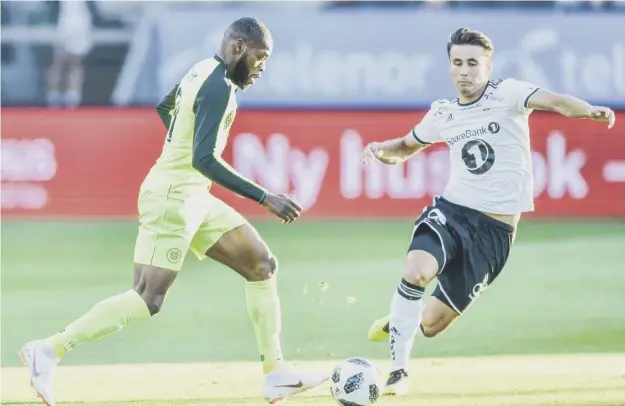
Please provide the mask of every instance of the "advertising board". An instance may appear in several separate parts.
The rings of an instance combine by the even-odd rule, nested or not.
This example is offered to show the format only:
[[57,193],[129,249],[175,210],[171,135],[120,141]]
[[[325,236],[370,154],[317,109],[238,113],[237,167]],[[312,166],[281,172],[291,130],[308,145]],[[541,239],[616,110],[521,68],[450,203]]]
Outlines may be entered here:
[[[240,173],[273,191],[292,193],[305,209],[305,218],[413,217],[438,194],[442,193],[448,177],[449,164],[447,147],[443,145],[430,147],[404,164],[362,166],[361,161],[362,148],[369,142],[404,135],[422,116],[424,112],[303,111],[243,111],[237,115],[224,156]],[[154,110],[101,109],[72,111],[26,110],[7,109],[2,114],[2,213],[4,217],[40,217],[59,218],[102,217],[135,217],[138,189],[145,175],[158,156],[164,140],[165,131]],[[530,119],[536,203],[535,217],[625,217],[625,113],[618,112],[617,125],[609,132],[606,126],[587,120],[574,120],[547,113],[534,113]],[[267,216],[263,208],[215,185],[212,192],[246,215]]]

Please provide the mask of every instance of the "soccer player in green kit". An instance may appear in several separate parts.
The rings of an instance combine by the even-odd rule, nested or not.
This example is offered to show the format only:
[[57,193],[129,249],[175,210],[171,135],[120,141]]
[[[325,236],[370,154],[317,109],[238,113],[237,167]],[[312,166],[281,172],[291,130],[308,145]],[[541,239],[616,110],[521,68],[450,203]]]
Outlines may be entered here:
[[327,379],[326,375],[296,372],[284,362],[280,342],[281,312],[276,283],[277,261],[255,229],[236,211],[209,193],[210,185],[214,182],[265,207],[288,224],[297,219],[302,209],[289,196],[271,193],[239,175],[221,158],[237,108],[236,91],[250,87],[264,70],[265,63],[271,54],[273,42],[269,30],[257,19],[243,18],[234,22],[226,31],[218,54],[195,64],[156,109],[168,130],[161,155],[144,180],[139,193],[139,229],[135,247],[133,288],[98,303],[86,314],[49,338],[26,343],[19,353],[30,372],[32,385],[46,405],[53,406],[52,374],[59,360],[74,347],[86,342],[93,342],[138,321],[151,318],[159,312],[166,296],[181,267],[188,249],[201,258],[206,256],[229,267],[244,277],[248,313],[253,323],[265,376],[263,388],[266,400],[272,404],[280,403],[291,396],[316,387]]

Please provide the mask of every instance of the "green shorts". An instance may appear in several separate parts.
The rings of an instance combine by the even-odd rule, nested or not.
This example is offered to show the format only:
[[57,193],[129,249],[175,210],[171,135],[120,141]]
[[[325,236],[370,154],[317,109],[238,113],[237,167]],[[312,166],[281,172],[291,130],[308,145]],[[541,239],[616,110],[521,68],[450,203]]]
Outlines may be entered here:
[[142,189],[138,198],[139,227],[134,254],[134,262],[177,271],[181,269],[185,257],[189,249],[200,259],[204,258],[207,250],[224,234],[242,225],[247,224],[246,220],[235,210],[207,192],[191,195],[171,191],[165,194]]

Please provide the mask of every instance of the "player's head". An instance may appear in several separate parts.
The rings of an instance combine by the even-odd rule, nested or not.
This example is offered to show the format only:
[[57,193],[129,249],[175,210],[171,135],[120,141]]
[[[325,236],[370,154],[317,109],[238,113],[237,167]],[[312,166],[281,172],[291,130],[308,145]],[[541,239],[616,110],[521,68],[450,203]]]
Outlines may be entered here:
[[482,91],[482,90],[489,80],[492,69],[491,57],[494,50],[492,42],[484,33],[466,28],[460,28],[452,33],[447,44],[447,49],[450,62],[450,69],[453,80],[457,87],[459,93],[466,97],[471,97]]
[[224,37],[222,44],[222,51],[229,73],[231,80],[240,88],[245,89],[254,83],[254,79],[258,78],[265,68],[265,63],[271,53],[273,46],[273,40],[269,31],[263,23],[255,18],[240,18],[231,24],[226,31]]

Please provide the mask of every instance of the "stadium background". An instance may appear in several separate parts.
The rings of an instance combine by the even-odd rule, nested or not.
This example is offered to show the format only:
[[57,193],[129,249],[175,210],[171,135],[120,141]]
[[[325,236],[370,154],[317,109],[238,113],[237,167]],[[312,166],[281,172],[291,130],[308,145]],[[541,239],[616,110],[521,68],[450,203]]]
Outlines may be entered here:
[[[80,2],[2,1],[2,403],[27,404],[33,400],[15,354],[21,342],[55,332],[99,300],[130,286],[138,185],[160,151],[165,131],[153,108],[191,64],[214,53],[226,25],[240,16],[258,16],[273,32],[276,48],[261,82],[241,95],[226,157],[238,171],[276,192],[292,192],[306,208],[302,220],[288,228],[267,217],[259,208],[215,186],[217,195],[250,217],[280,259],[285,355],[315,368],[328,368],[339,358],[357,355],[377,359],[386,367],[387,346],[365,341],[369,321],[387,313],[389,300],[403,268],[403,258],[413,218],[444,186],[449,172],[445,148],[433,147],[403,166],[361,168],[360,151],[367,142],[402,135],[418,121],[432,100],[455,95],[447,74],[445,42],[450,31],[464,25],[487,32],[496,45],[495,76],[519,78],[616,109],[618,122],[611,132],[593,123],[534,112],[531,119],[536,208],[523,222],[506,272],[471,311],[438,339],[418,342],[415,347],[415,397],[382,404],[491,405],[625,405],[625,45],[625,3],[621,1],[572,1],[485,2],[425,1],[395,2],[324,1],[314,2]],[[91,404],[188,405],[259,404],[259,380],[252,328],[246,317],[242,281],[221,266],[189,256],[160,317],[68,355],[57,378],[58,398]],[[65,103],[63,86],[55,94],[51,79],[56,71],[78,78],[84,76]],[[83,48],[84,59],[75,58],[73,72],[61,50]],[[304,404],[330,404],[326,391],[298,401]]]

